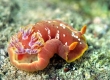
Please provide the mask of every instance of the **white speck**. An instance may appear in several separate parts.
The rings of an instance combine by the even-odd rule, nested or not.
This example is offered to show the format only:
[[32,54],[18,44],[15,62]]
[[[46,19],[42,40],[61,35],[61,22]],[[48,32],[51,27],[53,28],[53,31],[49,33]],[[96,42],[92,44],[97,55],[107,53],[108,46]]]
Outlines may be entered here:
[[73,31],[72,34],[73,38],[75,35]]
[[56,26],[57,28],[59,27],[57,26]]
[[60,26],[63,27],[64,30],[66,27],[64,24],[60,23]]
[[82,44],[82,42],[79,43]]
[[76,36],[74,37],[78,38],[78,36]]
[[67,46],[67,42],[65,42],[66,47]]
[[60,27],[61,26],[64,24],[60,23]]
[[57,30],[57,33],[59,33],[59,30]]
[[80,41],[80,38],[78,38],[78,41]]
[[47,27],[48,35],[50,35],[50,29],[48,28]]
[[51,39],[50,33],[50,29],[48,28],[47,27],[48,35],[49,39]]
[[51,21],[48,21],[48,23],[51,23]]
[[65,34],[63,34],[63,37],[65,37]]
[[55,37],[57,39],[59,39],[60,35],[59,36],[59,31],[58,29]]
[[44,29],[47,31],[47,28]]
[[57,33],[55,37],[57,39],[59,39],[59,33]]
[[72,32],[72,36],[78,39],[78,36],[74,34],[76,33]]
[[37,31],[40,32],[40,30]]
[[47,31],[49,39],[51,39],[50,33],[50,29],[46,27],[45,30]]

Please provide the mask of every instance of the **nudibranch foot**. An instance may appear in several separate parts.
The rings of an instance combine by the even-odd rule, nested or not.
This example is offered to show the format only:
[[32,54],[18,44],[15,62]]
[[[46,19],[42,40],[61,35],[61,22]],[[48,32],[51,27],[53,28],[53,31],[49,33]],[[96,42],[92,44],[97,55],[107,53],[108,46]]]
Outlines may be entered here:
[[68,62],[72,62],[81,57],[88,48],[88,46],[85,39],[84,34],[86,31],[86,26],[83,26],[81,30],[79,31],[76,30],[67,24],[64,23],[58,20],[49,20],[47,21],[42,21],[37,23],[33,25],[29,25],[21,29],[20,30],[17,34],[12,37],[9,43],[8,50],[10,61],[16,68],[27,71],[31,72],[44,69],[48,64],[50,60],[54,55],[56,53],[62,58]]

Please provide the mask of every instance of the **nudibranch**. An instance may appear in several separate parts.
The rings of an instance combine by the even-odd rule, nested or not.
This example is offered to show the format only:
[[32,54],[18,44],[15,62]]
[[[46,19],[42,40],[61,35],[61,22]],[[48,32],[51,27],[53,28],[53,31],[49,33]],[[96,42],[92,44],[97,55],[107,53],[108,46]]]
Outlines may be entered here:
[[42,21],[37,23],[33,25],[29,25],[25,27],[21,28],[19,32],[13,36],[12,37],[9,43],[8,48],[8,52],[10,60],[10,61],[16,68],[27,71],[31,72],[44,69],[48,64],[51,57],[52,58],[56,52],[59,56],[68,62],[72,62],[82,56],[84,52],[88,49],[88,46],[86,40],[84,36],[84,34],[86,31],[86,26],[83,26],[81,30],[79,31],[76,30],[67,24],[62,22],[58,20],[50,20],[46,21]]

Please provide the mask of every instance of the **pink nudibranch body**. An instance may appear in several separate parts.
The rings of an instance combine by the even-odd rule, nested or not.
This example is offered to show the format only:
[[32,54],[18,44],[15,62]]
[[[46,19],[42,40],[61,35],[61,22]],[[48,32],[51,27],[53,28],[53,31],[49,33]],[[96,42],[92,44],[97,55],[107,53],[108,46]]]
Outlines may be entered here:
[[82,56],[84,52],[88,49],[88,46],[85,39],[84,35],[83,35],[86,31],[86,26],[82,27],[81,31],[78,31],[74,29],[70,26],[58,20],[49,20],[47,21],[42,21],[37,23],[33,25],[29,25],[20,30],[17,34],[12,37],[9,43],[8,50],[9,55],[11,63],[16,67],[19,69],[32,72],[35,71],[44,69],[48,64],[50,59],[51,58],[53,57],[56,52],[60,57],[61,57],[68,62],[72,62]]

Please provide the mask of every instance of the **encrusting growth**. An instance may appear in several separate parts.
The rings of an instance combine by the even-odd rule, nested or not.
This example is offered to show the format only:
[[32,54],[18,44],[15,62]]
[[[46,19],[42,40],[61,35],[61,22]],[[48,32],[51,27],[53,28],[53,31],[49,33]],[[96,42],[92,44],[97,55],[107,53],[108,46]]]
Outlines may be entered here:
[[83,35],[86,31],[86,26],[82,27],[81,31],[78,31],[74,29],[70,26],[58,20],[50,20],[48,21],[43,21],[39,22],[34,25],[29,25],[20,30],[18,33],[13,36],[12,37],[9,43],[8,50],[9,55],[11,63],[16,67],[19,69],[31,72],[41,70],[45,68],[48,64],[51,57],[52,58],[56,52],[60,57],[61,57],[68,62],[72,62],[82,56],[84,52],[88,49],[88,46],[85,39],[84,35]]

